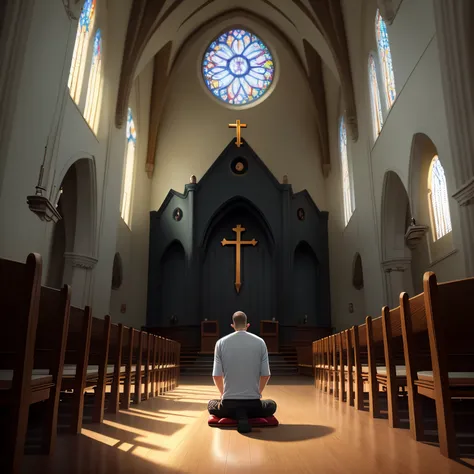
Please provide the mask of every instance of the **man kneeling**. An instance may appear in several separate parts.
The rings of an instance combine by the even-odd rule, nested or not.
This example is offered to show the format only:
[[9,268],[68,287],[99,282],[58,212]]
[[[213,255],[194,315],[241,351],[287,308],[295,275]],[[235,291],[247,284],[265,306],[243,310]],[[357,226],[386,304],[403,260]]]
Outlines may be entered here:
[[211,400],[208,405],[209,413],[220,418],[229,418],[236,419],[238,423],[238,431],[242,433],[251,432],[251,427],[248,418],[270,417],[275,413],[277,406],[273,400],[262,400],[262,393],[270,377],[270,372],[267,347],[262,338],[247,332],[249,326],[245,313],[238,311],[232,316],[234,333],[224,337],[217,341],[215,348],[213,371],[213,380],[221,395],[221,400]]

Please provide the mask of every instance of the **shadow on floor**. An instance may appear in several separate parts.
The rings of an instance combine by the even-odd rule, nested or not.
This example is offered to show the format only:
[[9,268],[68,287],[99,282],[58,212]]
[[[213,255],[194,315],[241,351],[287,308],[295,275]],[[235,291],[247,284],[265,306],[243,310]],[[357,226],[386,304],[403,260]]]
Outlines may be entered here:
[[247,434],[242,435],[252,439],[274,442],[294,442],[303,441],[320,438],[332,434],[335,430],[331,427],[319,425],[287,424],[282,424],[277,427],[271,428],[253,428],[252,432]]
[[164,464],[143,458],[139,452],[135,453],[136,447],[134,446],[127,452],[119,449],[120,442],[115,446],[110,446],[99,441],[82,435],[65,435],[59,437],[54,456],[24,456],[21,474],[127,474],[131,473],[136,474],[166,473],[175,474],[182,472]]

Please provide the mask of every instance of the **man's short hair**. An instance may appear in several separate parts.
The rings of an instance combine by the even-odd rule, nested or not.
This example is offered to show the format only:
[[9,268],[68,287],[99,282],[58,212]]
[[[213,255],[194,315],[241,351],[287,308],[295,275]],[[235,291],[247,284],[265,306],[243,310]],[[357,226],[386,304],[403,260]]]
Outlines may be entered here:
[[241,311],[238,311],[233,314],[232,320],[233,318],[233,323],[236,329],[243,329],[246,327],[247,323],[247,317],[245,313]]

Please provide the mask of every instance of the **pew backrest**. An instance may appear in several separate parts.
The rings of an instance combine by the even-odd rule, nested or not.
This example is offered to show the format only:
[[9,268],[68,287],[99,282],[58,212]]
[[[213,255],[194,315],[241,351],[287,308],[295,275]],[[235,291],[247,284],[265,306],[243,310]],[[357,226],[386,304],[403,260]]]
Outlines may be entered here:
[[65,364],[75,365],[87,368],[89,357],[92,323],[92,316],[90,308],[87,306],[83,309],[71,306],[70,311],[69,326],[67,340],[65,359]]
[[123,350],[124,332],[124,328],[122,324],[111,323],[110,331],[110,335],[108,357],[108,363],[112,365],[118,364],[123,365]]
[[50,373],[53,377],[54,382],[60,384],[65,357],[70,315],[71,287],[67,284],[60,290],[47,287],[42,287],[39,309],[39,314],[35,347],[35,356],[34,365],[35,369],[49,369]]
[[425,305],[425,296],[424,292],[411,298],[404,291],[400,296],[400,317],[402,329],[405,362],[407,366],[407,373],[409,370],[414,380],[418,371],[423,370],[430,370],[432,369],[427,328]]
[[38,254],[29,254],[25,263],[8,260],[0,258],[0,369],[14,370],[12,385],[12,391],[16,390],[25,383],[30,384],[37,325],[38,321],[39,302],[41,287],[42,259]]
[[93,317],[91,323],[91,334],[88,365],[98,365],[100,366],[105,364],[108,358],[109,345],[110,341],[110,331],[111,323],[110,316],[106,315],[103,320]]
[[427,272],[424,277],[424,297],[426,309],[426,318],[430,342],[431,356],[433,363],[445,362],[447,371],[474,371],[474,278],[470,278],[438,284],[435,274],[431,272]]

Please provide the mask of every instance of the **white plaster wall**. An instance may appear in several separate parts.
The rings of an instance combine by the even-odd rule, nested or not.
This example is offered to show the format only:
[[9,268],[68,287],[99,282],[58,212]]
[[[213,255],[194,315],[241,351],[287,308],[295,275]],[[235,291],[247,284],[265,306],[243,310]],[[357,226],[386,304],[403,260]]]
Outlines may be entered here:
[[[118,223],[116,251],[121,254],[123,265],[123,282],[120,288],[111,292],[110,305],[110,312],[112,319],[129,326],[140,327],[146,323],[146,316],[148,273],[149,225],[149,208],[152,180],[148,178],[145,168],[148,141],[150,105],[153,73],[153,62],[147,66],[136,80],[131,95],[129,104],[132,110],[137,132],[134,184],[130,228],[119,215]],[[121,313],[121,304],[126,304],[126,311]]]
[[95,237],[96,246],[91,252],[99,259],[95,269],[90,299],[95,317],[103,317],[109,310],[112,264],[115,248],[124,147],[123,130],[114,129],[114,117],[119,77],[131,0],[118,0],[108,6],[104,0],[98,0],[96,26],[102,28],[104,63],[104,91],[99,131],[96,138],[68,94],[67,83],[77,23],[70,21],[60,0],[42,0],[35,3],[25,54],[24,65],[18,87],[18,102],[12,118],[13,124],[8,146],[8,152],[3,170],[0,200],[0,255],[17,260],[24,260],[29,252],[39,252],[43,257],[44,266],[43,277],[47,275],[47,265],[53,224],[46,224],[30,211],[26,203],[26,196],[34,193],[47,139],[55,125],[54,117],[58,98],[66,93],[63,118],[55,134],[57,146],[53,153],[52,172],[47,192],[53,187],[58,188],[67,169],[77,158],[92,157],[95,163],[97,183]]
[[[449,195],[454,189],[451,154],[448,137],[431,0],[406,0],[402,2],[392,25],[388,27],[397,92],[397,99],[389,113],[385,115],[384,128],[374,144],[367,72],[368,53],[376,49],[374,22],[376,10],[375,0],[353,2],[345,0],[344,9],[358,113],[359,129],[358,142],[349,144],[349,154],[353,167],[356,210],[348,226],[344,229],[341,196],[339,158],[337,147],[337,133],[339,98],[335,91],[328,93],[330,126],[331,130],[332,172],[326,185],[331,228],[330,244],[331,250],[331,284],[333,325],[340,329],[362,323],[365,315],[356,310],[351,316],[347,310],[347,304],[355,298],[350,276],[353,254],[357,251],[361,253],[364,270],[365,313],[375,316],[380,314],[381,306],[386,302],[381,265],[381,219],[383,180],[386,171],[393,169],[399,176],[408,190],[412,137],[419,131],[429,136],[436,145],[447,176]],[[453,240],[458,251],[435,265],[424,269],[435,271],[440,280],[464,277],[464,265],[459,240],[459,218],[455,201],[451,199],[450,203],[453,226]]]
[[[317,144],[313,99],[302,69],[285,43],[268,28],[249,19],[236,17],[229,21],[219,22],[193,38],[185,47],[177,61],[171,76],[171,82],[160,128],[151,202],[151,209],[158,209],[170,188],[182,192],[191,175],[196,175],[199,180],[231,140],[235,138],[235,130],[228,129],[228,125],[238,119],[249,126],[243,132],[243,136],[279,181],[286,173],[295,192],[306,188],[320,209],[326,210],[325,186]],[[268,98],[253,108],[238,110],[228,108],[220,104],[204,86],[199,66],[207,45],[224,29],[239,23],[256,32],[269,47],[276,58],[278,71],[276,86]]]
[[66,55],[70,25],[61,2],[54,0],[45,0],[45,3],[35,2],[33,14],[24,55],[23,69],[17,86],[18,94],[15,110],[11,117],[12,125],[3,165],[2,184],[0,188],[0,254],[7,258],[24,261],[29,252],[38,252],[44,256],[48,247],[45,237],[47,227],[27,207],[26,196],[34,193],[47,139],[52,125],[54,110],[61,87],[60,81],[63,64],[58,59]]

